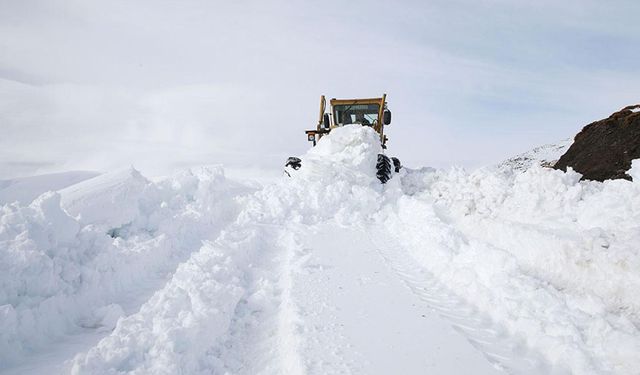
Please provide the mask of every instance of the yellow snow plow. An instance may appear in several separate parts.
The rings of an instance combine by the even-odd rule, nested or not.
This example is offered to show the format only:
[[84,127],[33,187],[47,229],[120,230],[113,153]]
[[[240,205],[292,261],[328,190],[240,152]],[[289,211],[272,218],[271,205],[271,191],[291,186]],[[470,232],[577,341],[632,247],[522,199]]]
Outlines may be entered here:
[[329,133],[333,129],[340,126],[351,124],[359,124],[365,126],[371,126],[380,136],[382,146],[386,149],[386,144],[387,138],[384,134],[384,126],[391,124],[391,112],[387,109],[386,94],[378,98],[352,99],[330,99],[330,110],[326,112],[326,100],[324,94],[320,100],[320,110],[318,123],[315,130],[306,130],[307,138],[315,146],[316,142],[324,135]]
[[[391,123],[391,111],[387,108],[386,93],[382,97],[376,98],[342,99],[331,98],[329,102],[330,107],[327,112],[327,102],[323,94],[320,99],[319,117],[316,129],[305,131],[308,140],[315,146],[323,136],[330,133],[332,129],[351,124],[358,124],[371,127],[379,134],[382,148],[386,149],[387,136],[385,135],[384,128]],[[385,183],[391,178],[392,170],[398,173],[402,166],[398,158],[394,157],[390,158],[383,154],[379,154],[378,158],[376,175],[381,182]],[[296,157],[289,157],[285,165],[285,173],[290,174],[287,169],[299,170],[303,161]]]

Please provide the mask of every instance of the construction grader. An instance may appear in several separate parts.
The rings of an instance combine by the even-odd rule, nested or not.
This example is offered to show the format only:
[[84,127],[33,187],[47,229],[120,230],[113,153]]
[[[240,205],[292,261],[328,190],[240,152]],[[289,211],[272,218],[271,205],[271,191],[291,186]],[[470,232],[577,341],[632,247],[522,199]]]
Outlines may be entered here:
[[[388,139],[383,129],[391,123],[391,113],[387,107],[386,94],[378,98],[354,99],[339,99],[333,98],[329,100],[330,108],[328,112],[326,108],[326,100],[324,95],[321,96],[318,124],[315,129],[305,131],[308,140],[315,146],[320,139],[334,129],[345,125],[356,124],[373,128],[379,135],[382,148],[384,153]],[[399,172],[402,166],[398,158],[394,157],[390,158],[383,153],[377,156],[376,175],[382,184],[386,183],[392,177],[392,171]],[[288,170],[299,170],[302,166],[302,160],[297,157],[289,157],[285,165],[285,173],[291,175]]]

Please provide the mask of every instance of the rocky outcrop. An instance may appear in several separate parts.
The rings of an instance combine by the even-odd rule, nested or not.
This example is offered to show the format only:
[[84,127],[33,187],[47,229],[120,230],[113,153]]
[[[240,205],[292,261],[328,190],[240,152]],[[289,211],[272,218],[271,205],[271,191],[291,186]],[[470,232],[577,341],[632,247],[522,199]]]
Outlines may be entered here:
[[583,175],[583,179],[602,181],[609,179],[632,179],[626,172],[630,169],[632,160],[640,158],[640,104],[626,107],[605,119],[594,122],[584,127],[575,137],[574,142],[564,155],[559,159],[553,168],[565,170],[570,167]]

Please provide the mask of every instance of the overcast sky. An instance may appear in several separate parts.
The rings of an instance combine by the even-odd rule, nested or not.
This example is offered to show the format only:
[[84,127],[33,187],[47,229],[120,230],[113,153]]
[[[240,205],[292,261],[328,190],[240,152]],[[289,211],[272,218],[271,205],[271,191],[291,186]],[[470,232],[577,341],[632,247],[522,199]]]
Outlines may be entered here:
[[624,106],[640,102],[640,3],[636,1],[505,1],[224,1],[62,1],[0,0],[0,178],[72,169],[106,170],[132,164],[152,174],[174,166],[209,163],[279,169],[287,156],[301,154],[309,146],[302,131],[315,127],[320,94],[330,97],[373,97],[386,92],[394,123],[388,128],[389,152],[411,166],[478,166],[493,163],[538,145],[572,137],[585,124],[604,117]]

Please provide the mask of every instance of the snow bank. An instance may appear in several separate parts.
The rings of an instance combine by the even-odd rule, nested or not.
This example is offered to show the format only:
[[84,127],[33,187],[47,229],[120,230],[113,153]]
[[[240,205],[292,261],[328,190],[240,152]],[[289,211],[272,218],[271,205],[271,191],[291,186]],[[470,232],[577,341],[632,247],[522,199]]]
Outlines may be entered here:
[[580,175],[572,171],[564,172],[535,166],[520,174],[485,170],[468,173],[461,169],[416,171],[405,177],[401,189],[407,189],[384,220],[390,229],[414,254],[417,259],[453,290],[514,331],[524,334],[529,344],[538,349],[554,362],[567,365],[572,372],[581,374],[609,372],[632,374],[640,367],[640,331],[640,298],[636,292],[640,286],[640,203],[640,185],[626,181],[580,182]]
[[60,196],[56,193],[45,193],[28,206],[22,207],[17,204],[3,206],[0,212],[0,263],[2,270],[0,277],[0,362],[4,364],[24,351],[45,343],[48,337],[62,334],[67,324],[65,316],[61,316],[57,310],[69,302],[65,295],[66,291],[73,289],[73,280],[81,276],[79,261],[75,248],[80,231],[80,225],[60,209]]
[[220,167],[210,167],[187,171],[152,184],[133,169],[100,176],[55,193],[45,193],[27,207],[16,203],[0,207],[0,368],[19,362],[24,354],[39,350],[67,334],[76,332],[83,327],[111,330],[124,311],[120,304],[127,295],[149,287],[160,281],[181,262],[237,215],[235,196],[249,192],[246,188],[226,180]]
[[169,283],[144,304],[139,312],[119,321],[114,332],[85,354],[79,355],[74,361],[73,374],[119,373],[190,374],[211,373],[216,362],[206,361],[207,353],[224,338],[236,310],[247,291],[247,278],[246,271],[249,264],[259,264],[261,258],[267,255],[261,242],[267,239],[261,235],[261,230],[244,227],[224,236],[214,243],[207,243],[186,262],[179,266]]

